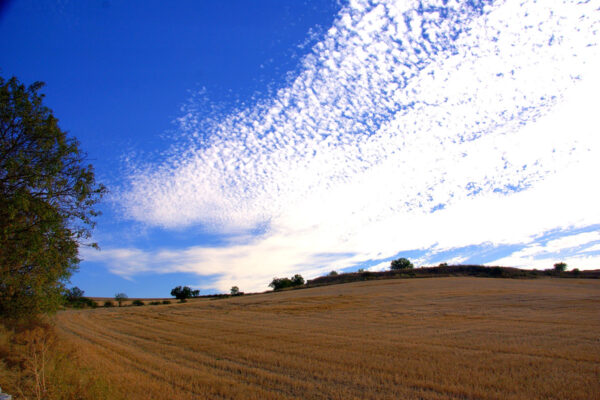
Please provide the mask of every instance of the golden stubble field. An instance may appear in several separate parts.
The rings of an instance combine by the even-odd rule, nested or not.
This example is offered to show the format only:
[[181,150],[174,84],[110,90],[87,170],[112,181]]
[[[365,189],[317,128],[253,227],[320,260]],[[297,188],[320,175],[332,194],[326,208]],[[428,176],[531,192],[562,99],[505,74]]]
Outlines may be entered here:
[[58,316],[58,329],[62,337],[75,344],[86,365],[110,382],[115,392],[128,399],[503,399],[600,399],[600,280],[551,279],[521,280],[459,277],[361,282],[302,290],[217,300],[196,300],[181,304],[62,312]]

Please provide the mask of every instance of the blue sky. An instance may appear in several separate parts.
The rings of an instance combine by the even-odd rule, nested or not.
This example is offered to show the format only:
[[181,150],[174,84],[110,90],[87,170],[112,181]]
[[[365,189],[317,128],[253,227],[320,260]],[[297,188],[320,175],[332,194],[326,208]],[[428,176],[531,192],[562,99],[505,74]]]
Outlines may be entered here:
[[383,269],[397,256],[408,256],[418,265],[448,263],[481,263],[544,269],[561,260],[578,269],[600,269],[600,193],[596,179],[600,161],[598,100],[600,60],[600,12],[593,1],[309,1],[177,1],[86,1],[34,2],[10,1],[0,16],[0,73],[26,82],[45,81],[46,102],[60,120],[61,127],[76,136],[94,164],[98,178],[110,187],[94,237],[102,251],[82,250],[83,263],[71,281],[92,296],[110,296],[119,291],[137,297],[166,296],[174,285],[190,285],[204,292],[225,292],[234,284],[244,291],[264,290],[273,277],[300,273],[308,279],[332,270]]

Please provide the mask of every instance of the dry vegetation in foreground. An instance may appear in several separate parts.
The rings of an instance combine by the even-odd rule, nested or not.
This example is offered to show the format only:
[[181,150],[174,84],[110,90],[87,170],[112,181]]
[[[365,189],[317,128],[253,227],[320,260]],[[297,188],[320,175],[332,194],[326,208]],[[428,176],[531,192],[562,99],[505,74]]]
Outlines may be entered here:
[[213,301],[203,300],[165,306],[66,311],[58,315],[57,327],[60,335],[75,345],[87,366],[111,383],[113,389],[126,399],[345,399],[585,399],[600,398],[600,280],[559,279],[516,280],[460,277],[362,282]]
[[72,344],[56,337],[52,322],[49,318],[36,319],[20,321],[15,323],[0,324],[0,386],[3,392],[11,394],[15,400],[25,399],[54,400],[82,400],[86,399],[107,400],[112,398],[110,387],[103,379],[81,364],[77,351]]

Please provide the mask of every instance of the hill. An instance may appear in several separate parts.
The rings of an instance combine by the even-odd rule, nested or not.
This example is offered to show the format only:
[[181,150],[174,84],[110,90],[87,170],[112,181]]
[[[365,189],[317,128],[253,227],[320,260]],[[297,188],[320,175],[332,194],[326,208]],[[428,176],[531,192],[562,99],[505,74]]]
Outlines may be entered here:
[[582,271],[576,270],[559,272],[552,269],[544,270],[529,270],[510,267],[496,266],[470,265],[442,265],[433,267],[424,267],[402,270],[391,270],[374,272],[370,271],[365,271],[328,275],[309,280],[304,287],[311,287],[370,280],[388,279],[428,278],[437,277],[455,277],[464,276],[498,278],[529,279],[545,277],[566,278],[571,278],[600,279],[600,270],[590,270]]
[[86,367],[111,384],[114,398],[141,399],[238,399],[418,399],[476,398],[481,399],[584,399],[597,398],[600,391],[600,344],[596,335],[600,328],[600,281],[576,279],[497,279],[462,277],[377,280],[223,299],[218,301],[203,299],[184,304],[88,310],[71,310],[59,313],[57,325],[61,337],[75,346]]

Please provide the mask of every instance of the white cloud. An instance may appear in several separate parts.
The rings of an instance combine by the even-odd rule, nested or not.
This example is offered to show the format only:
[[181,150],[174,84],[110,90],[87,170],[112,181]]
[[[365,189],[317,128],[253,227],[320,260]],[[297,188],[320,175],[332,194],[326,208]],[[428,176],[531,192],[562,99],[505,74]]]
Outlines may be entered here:
[[599,243],[586,248],[581,251],[583,252],[600,252],[600,243]]
[[548,252],[557,252],[562,250],[576,248],[596,241],[600,241],[600,232],[596,231],[597,232],[587,232],[574,235],[570,235],[549,241],[544,247],[544,250]]
[[[509,265],[518,267],[544,269],[551,268],[554,263],[561,261],[567,262],[570,266],[582,269],[597,269],[600,265],[600,254],[590,254],[600,250],[600,244],[593,245],[600,240],[600,231],[573,234],[568,234],[556,239],[550,240],[544,244],[533,242],[527,246],[507,256],[486,264],[491,265]],[[581,254],[583,252],[588,254]]]
[[[341,11],[336,23],[303,61],[301,74],[286,88],[280,90],[272,99],[210,123],[191,111],[181,119],[181,130],[191,139],[174,147],[164,164],[146,164],[133,171],[120,200],[128,216],[143,223],[169,228],[183,228],[202,223],[217,231],[238,234],[268,222],[266,234],[221,248],[191,247],[185,250],[157,251],[138,257],[129,249],[132,259],[147,260],[159,271],[182,271],[222,275],[216,284],[221,290],[243,281],[251,289],[264,288],[270,277],[304,270],[307,275],[351,266],[362,261],[388,258],[403,250],[458,247],[484,243],[527,243],[544,231],[600,224],[599,194],[593,172],[600,170],[599,115],[596,111],[600,64],[598,45],[599,12],[593,4],[573,1],[506,1],[479,9],[472,5],[428,1],[419,13],[418,2],[383,1],[375,6],[357,0]],[[123,275],[146,269],[138,262],[124,263],[114,271]],[[103,252],[109,259],[122,260],[127,258],[111,250]]]

